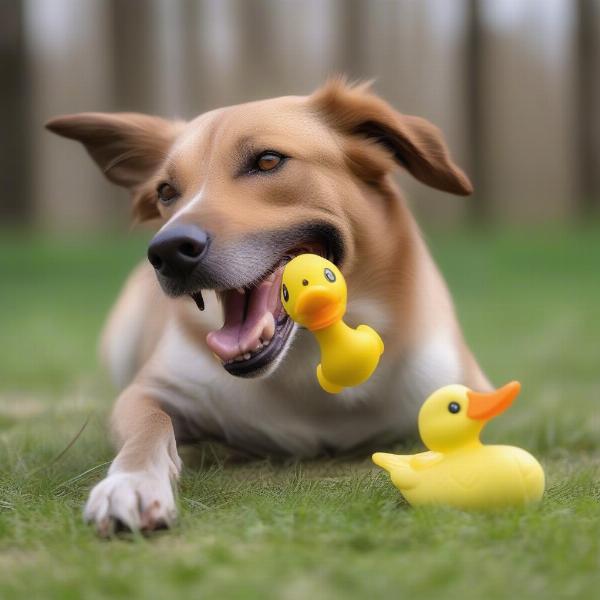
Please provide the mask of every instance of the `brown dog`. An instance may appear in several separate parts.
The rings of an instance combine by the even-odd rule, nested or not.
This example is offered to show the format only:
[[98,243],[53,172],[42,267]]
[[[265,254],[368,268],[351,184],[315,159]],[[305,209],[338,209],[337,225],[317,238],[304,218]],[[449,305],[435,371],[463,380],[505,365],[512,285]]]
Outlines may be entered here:
[[[351,87],[335,79],[310,96],[278,98],[211,111],[185,124],[137,114],[80,114],[52,119],[47,128],[82,143],[110,180],[130,190],[137,219],[156,219],[161,226],[149,247],[149,263],[139,267],[130,278],[110,318],[103,340],[104,354],[116,382],[124,388],[116,404],[112,421],[121,447],[105,479],[92,490],[84,515],[105,533],[117,522],[135,530],[172,524],[176,511],[172,484],[182,468],[175,444],[198,439],[217,439],[251,452],[313,456],[325,451],[343,451],[369,442],[388,443],[414,431],[419,404],[437,387],[458,381],[478,390],[490,387],[462,338],[448,291],[391,176],[398,164],[427,185],[456,194],[469,194],[472,187],[463,172],[452,162],[439,131],[424,119],[399,114],[364,86]],[[282,265],[293,255],[308,251],[328,256],[342,268],[348,283],[348,323],[372,325],[381,335],[387,348],[377,372],[368,383],[334,396],[322,392],[314,375],[317,348],[309,333],[295,327],[282,310],[278,294]]]

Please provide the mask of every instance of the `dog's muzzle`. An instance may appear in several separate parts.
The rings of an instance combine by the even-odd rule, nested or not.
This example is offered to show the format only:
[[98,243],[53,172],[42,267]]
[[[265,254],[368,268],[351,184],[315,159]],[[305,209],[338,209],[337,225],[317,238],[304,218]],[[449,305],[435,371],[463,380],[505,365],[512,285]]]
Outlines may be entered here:
[[278,364],[278,359],[289,346],[295,328],[282,307],[280,293],[282,270],[289,260],[300,253],[314,253],[339,261],[343,255],[342,236],[334,225],[321,222],[308,222],[289,228],[256,232],[236,239],[210,234],[197,225],[189,223],[173,223],[158,232],[149,245],[148,258],[154,268],[163,291],[171,297],[190,296],[200,310],[204,310],[203,290],[215,290],[223,309],[223,325],[207,334],[206,343],[214,355],[220,359],[226,371],[236,376],[253,377],[267,372]]

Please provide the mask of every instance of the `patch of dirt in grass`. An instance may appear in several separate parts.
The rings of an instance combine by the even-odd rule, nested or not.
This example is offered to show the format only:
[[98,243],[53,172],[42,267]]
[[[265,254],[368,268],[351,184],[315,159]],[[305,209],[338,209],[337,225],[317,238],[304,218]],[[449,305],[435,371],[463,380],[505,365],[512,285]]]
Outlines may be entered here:
[[4,394],[0,395],[0,430],[5,430],[10,428],[17,424],[18,422],[34,418],[45,412],[46,407],[43,402],[28,395],[16,392],[14,393]]
[[39,554],[36,552],[27,552],[20,550],[10,550],[10,552],[0,552],[0,572],[8,572],[16,568],[25,566],[38,564],[39,560]]

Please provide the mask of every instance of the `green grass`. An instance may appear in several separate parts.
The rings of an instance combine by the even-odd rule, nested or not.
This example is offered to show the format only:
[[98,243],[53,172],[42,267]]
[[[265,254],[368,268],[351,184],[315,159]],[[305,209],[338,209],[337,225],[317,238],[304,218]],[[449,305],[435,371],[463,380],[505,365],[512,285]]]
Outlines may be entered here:
[[[592,598],[600,585],[600,412],[600,353],[600,228],[583,230],[431,235],[429,241],[453,291],[466,336],[489,375],[498,383],[518,377],[525,387],[520,399],[506,415],[490,425],[485,439],[520,444],[538,455],[546,468],[549,489],[540,507],[492,515],[468,514],[443,509],[415,510],[404,505],[384,474],[365,460],[325,460],[296,464],[237,461],[213,446],[183,452],[186,462],[180,494],[181,520],[174,531],[147,538],[131,536],[111,542],[100,541],[81,521],[81,506],[91,485],[102,478],[112,454],[104,425],[112,399],[111,387],[96,366],[95,346],[102,320],[126,272],[144,253],[144,238],[51,239],[13,234],[0,236],[0,598],[275,598],[296,599],[388,597],[492,599],[501,598]],[[57,459],[88,420],[88,425],[69,450]]]

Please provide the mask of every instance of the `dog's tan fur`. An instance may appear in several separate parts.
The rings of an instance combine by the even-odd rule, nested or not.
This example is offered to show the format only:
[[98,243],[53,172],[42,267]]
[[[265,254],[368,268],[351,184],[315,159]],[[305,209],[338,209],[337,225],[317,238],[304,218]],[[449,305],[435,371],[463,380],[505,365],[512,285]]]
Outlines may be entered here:
[[[105,479],[93,489],[85,513],[104,532],[117,520],[132,528],[149,529],[172,522],[176,512],[171,483],[181,469],[175,442],[213,437],[255,453],[282,452],[308,457],[327,449],[344,450],[369,442],[386,443],[413,431],[420,402],[438,386],[459,381],[477,390],[490,387],[462,338],[448,291],[428,252],[418,228],[393,181],[391,172],[400,164],[423,183],[452,193],[467,194],[472,190],[466,175],[452,162],[439,131],[424,119],[399,114],[365,86],[353,87],[334,79],[311,96],[278,98],[211,111],[186,124],[133,114],[110,115],[93,113],[60,117],[48,123],[51,130],[82,142],[111,181],[130,188],[137,220],[154,219],[163,227],[182,222],[196,223],[212,233],[222,247],[232,247],[247,234],[284,228],[317,219],[332,224],[341,234],[344,246],[343,269],[349,285],[348,322],[370,324],[381,333],[387,348],[375,377],[361,387],[333,397],[322,393],[315,381],[316,345],[304,331],[297,332],[280,366],[264,378],[244,380],[230,376],[210,354],[204,340],[206,333],[220,325],[220,309],[214,292],[206,293],[206,312],[200,313],[190,298],[167,298],[161,291],[150,265],[142,265],[132,274],[110,318],[103,339],[103,355],[122,391],[112,416],[120,450]],[[242,178],[232,175],[243,146],[281,150],[292,159],[273,177]],[[155,187],[164,180],[175,182],[182,195],[172,207],[158,204]]]

